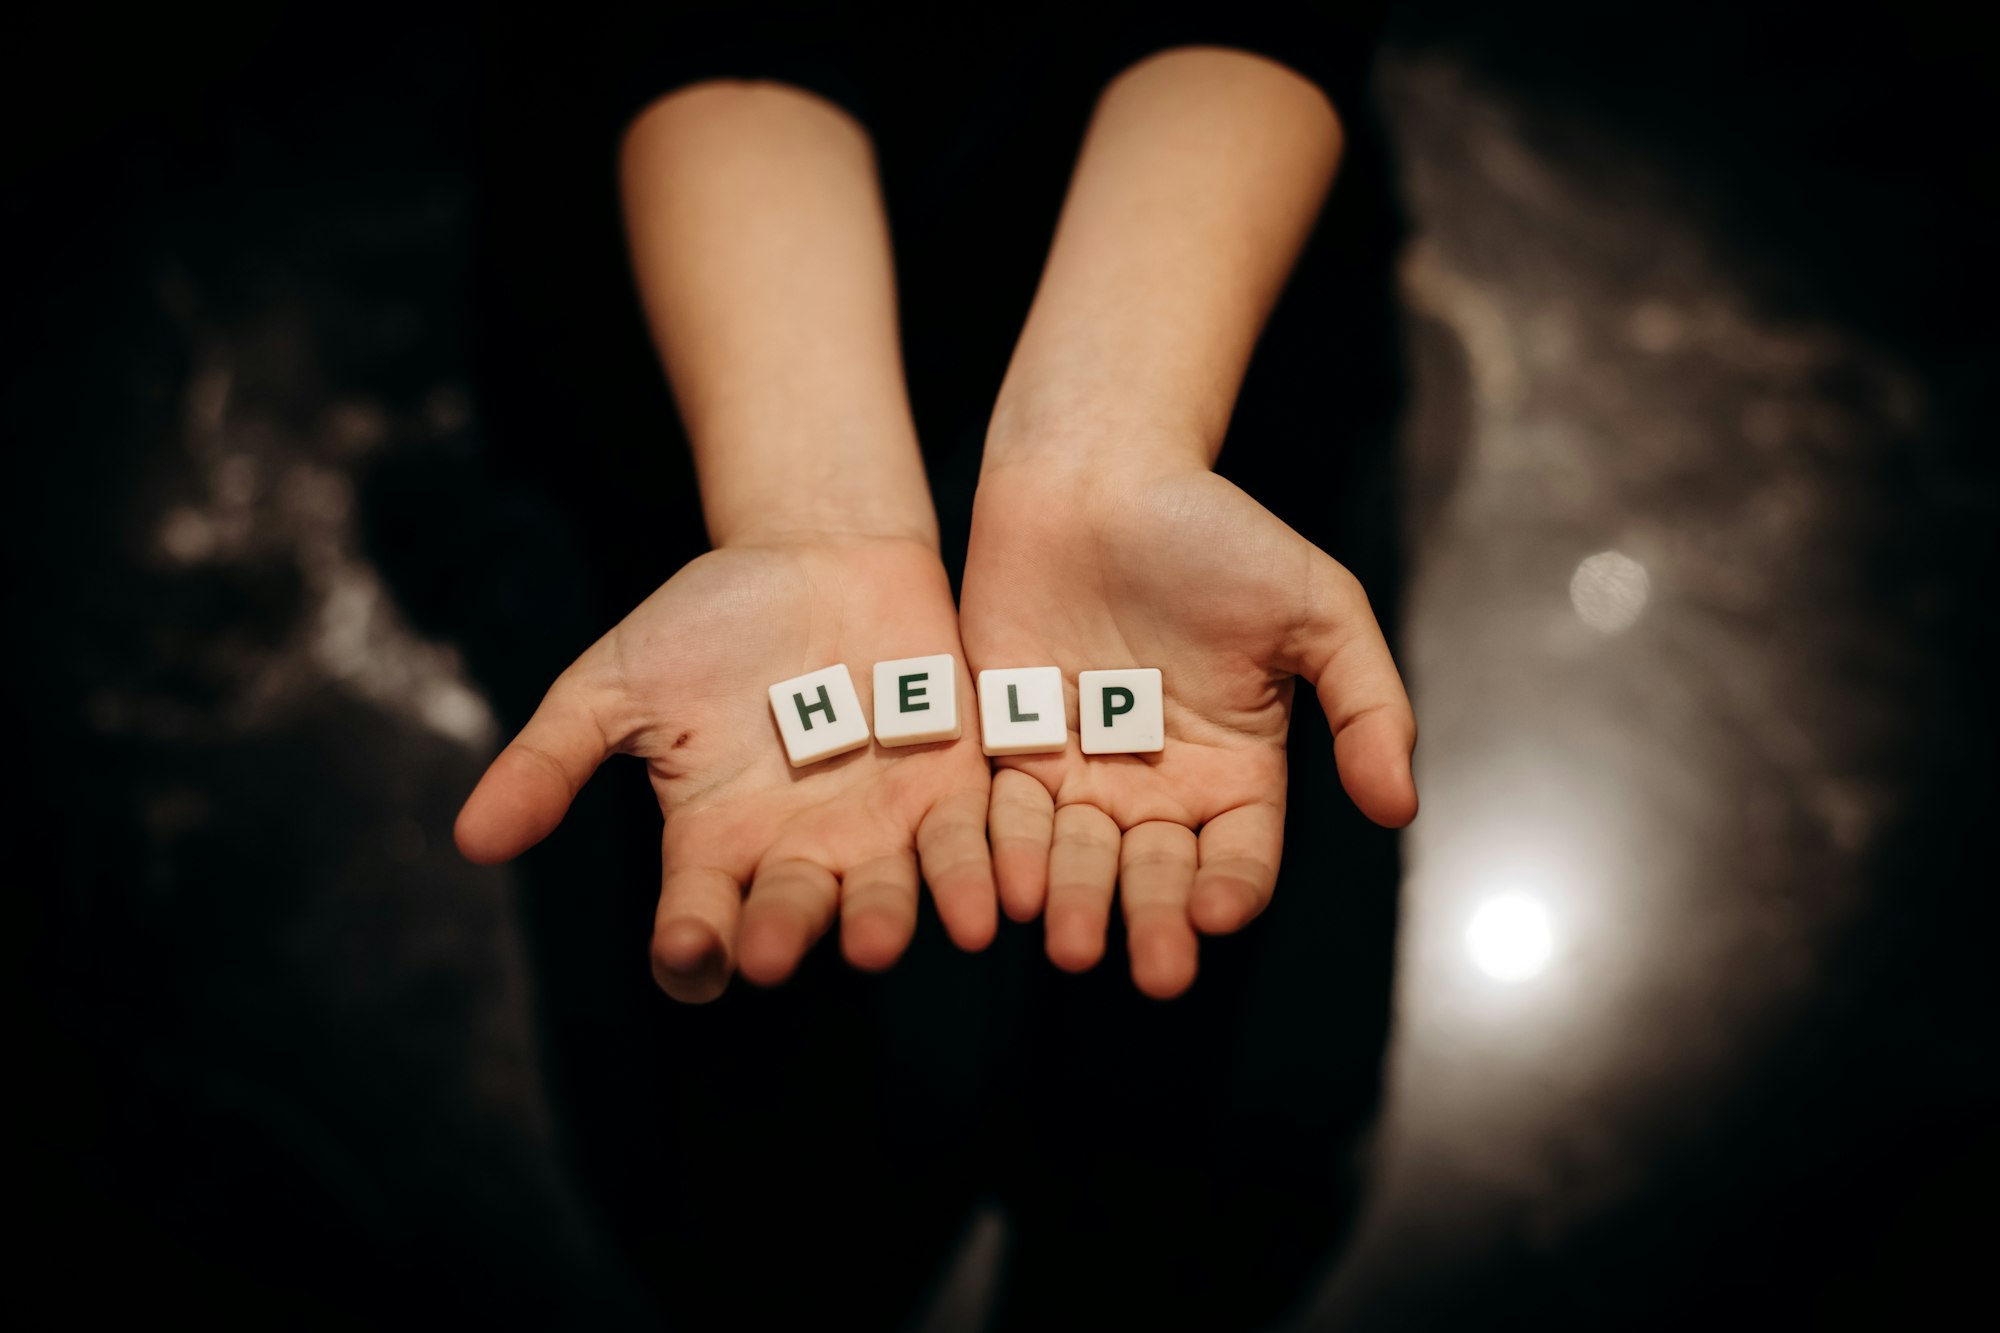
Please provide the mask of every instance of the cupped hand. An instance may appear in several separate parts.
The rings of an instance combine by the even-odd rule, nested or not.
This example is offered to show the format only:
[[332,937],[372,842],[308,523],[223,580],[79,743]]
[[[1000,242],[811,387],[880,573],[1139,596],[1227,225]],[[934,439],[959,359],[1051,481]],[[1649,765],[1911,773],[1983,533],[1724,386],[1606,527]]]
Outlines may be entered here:
[[995,890],[985,834],[990,774],[972,725],[958,741],[891,749],[876,744],[802,769],[791,768],[769,709],[768,686],[834,663],[846,663],[871,719],[869,676],[876,661],[943,653],[959,658],[962,718],[972,701],[948,581],[934,548],[922,541],[890,537],[836,537],[721,548],[692,561],[561,674],[522,733],[496,758],[463,808],[456,825],[457,846],[475,863],[512,859],[551,833],[590,774],[614,752],[643,757],[664,818],[662,887],[651,948],[658,984],[678,999],[703,1002],[720,994],[736,970],[757,984],[780,983],[839,916],[842,951],[855,966],[875,971],[893,964],[913,936],[922,871],[950,937],[966,949],[984,948],[996,930]]
[[[1295,676],[1315,686],[1330,725],[1342,784],[1361,811],[1378,824],[1399,828],[1415,816],[1417,800],[1410,764],[1416,728],[1406,693],[1365,595],[1354,576],[1228,481],[1200,467],[1088,470],[1014,465],[989,468],[976,503],[961,602],[961,633],[974,670],[1055,664],[1063,669],[1071,734],[1064,752],[996,758],[988,827],[1001,904],[1015,921],[1044,913],[1047,954],[1067,971],[1091,968],[1102,958],[1115,887],[1122,902],[1134,981],[1148,995],[1169,998],[1191,985],[1197,969],[1198,935],[1238,931],[1268,904],[1278,875],[1286,796],[1286,740]],[[1154,666],[1163,672],[1165,745],[1159,753],[1085,757],[1078,746],[1076,680],[1080,670]]]

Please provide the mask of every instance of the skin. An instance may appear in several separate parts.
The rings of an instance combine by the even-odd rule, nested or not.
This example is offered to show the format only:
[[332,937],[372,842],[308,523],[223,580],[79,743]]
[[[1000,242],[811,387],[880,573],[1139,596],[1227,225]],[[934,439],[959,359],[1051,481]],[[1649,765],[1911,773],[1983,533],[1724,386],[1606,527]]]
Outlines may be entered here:
[[985,947],[995,930],[994,890],[984,834],[989,771],[975,745],[964,740],[892,750],[873,746],[798,771],[789,767],[763,692],[744,681],[776,682],[833,661],[863,663],[917,655],[957,636],[949,589],[933,548],[902,538],[857,538],[786,545],[732,545],[697,558],[598,642],[559,678],[528,726],[494,763],[460,816],[456,836],[466,856],[483,863],[508,859],[552,831],[589,774],[613,752],[643,756],[663,817],[663,882],[651,953],[656,979],[675,998],[699,1001],[719,996],[734,971],[759,984],[779,984],[837,918],[845,957],[867,971],[887,968],[902,954],[916,925],[919,866],[952,938],[968,950]]
[[888,237],[869,141],[849,116],[822,100],[780,85],[706,83],[661,99],[632,125],[620,167],[635,276],[695,454],[713,551],[687,565],[560,676],[526,728],[493,763],[461,811],[455,832],[461,852],[480,864],[511,859],[552,832],[590,773],[614,752],[644,757],[663,816],[663,884],[652,943],[653,974],[669,995],[692,1002],[716,998],[736,972],[759,985],[779,984],[837,919],[846,958],[871,971],[892,965],[914,932],[920,871],[952,939],[971,950],[990,943],[998,920],[984,827],[991,773],[975,739],[893,749],[875,746],[795,771],[786,759],[764,687],[840,661],[865,695],[873,662],[943,652],[965,660],[903,383]]
[[[1323,198],[1339,156],[1340,122],[1318,89],[1279,65],[1237,52],[1186,48],[1143,61],[1111,84],[1095,113],[1043,279],[991,421],[960,609],[953,608],[902,379],[888,238],[870,146],[858,125],[826,101],[776,84],[704,83],[658,101],[629,130],[620,165],[635,276],[695,454],[713,552],[688,565],[566,670],[466,802],[455,832],[462,852],[481,864],[515,857],[554,830],[582,783],[613,752],[643,756],[663,814],[663,886],[651,949],[656,979],[677,999],[712,1000],[735,974],[776,985],[837,919],[849,961],[871,970],[893,964],[913,933],[920,874],[958,945],[983,948],[997,928],[996,894],[1016,920],[1045,911],[1049,957],[1073,971],[1099,962],[1114,896],[1123,901],[1136,984],[1161,999],[1182,992],[1196,975],[1196,933],[1238,930],[1268,903],[1278,870],[1285,791],[1285,737],[1295,676],[1319,690],[1346,790],[1370,818],[1397,827],[1415,816],[1414,718],[1365,596],[1345,570],[1211,471],[1251,350]],[[975,738],[893,751],[875,746],[798,771],[787,766],[762,687],[838,661],[865,687],[874,661],[949,652],[972,668],[1060,664],[1074,721],[1079,670],[1152,665],[1165,673],[1167,747],[1161,755],[1082,758],[1074,733],[1064,754],[985,760]],[[973,715],[970,672],[960,672],[961,708]]]
[[[1339,119],[1318,89],[1280,65],[1238,52],[1190,48],[1139,63],[1110,86],[1095,113],[1036,299],[995,409],[975,511],[961,606],[961,629],[974,669],[1055,663],[1064,669],[1072,734],[1064,753],[997,758],[989,823],[1002,903],[1016,921],[1044,914],[1047,954],[1068,971],[1100,961],[1115,894],[1125,916],[1133,980],[1145,994],[1168,999],[1195,979],[1198,934],[1238,931],[1271,900],[1280,859],[1286,788],[1285,742],[1295,677],[1315,686],[1330,723],[1343,786],[1366,816],[1395,828],[1415,817],[1414,715],[1364,591],[1347,571],[1212,470],[1251,351],[1331,181],[1340,150]],[[1162,669],[1167,743],[1160,754],[1084,758],[1076,737],[1078,671],[1132,666]]]

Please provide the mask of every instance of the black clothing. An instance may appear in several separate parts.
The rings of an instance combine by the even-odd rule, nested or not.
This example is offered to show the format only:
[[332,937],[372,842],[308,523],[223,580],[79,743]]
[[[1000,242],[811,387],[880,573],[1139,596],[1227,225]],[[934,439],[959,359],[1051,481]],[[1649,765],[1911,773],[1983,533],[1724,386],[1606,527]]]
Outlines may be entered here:
[[[882,978],[853,973],[827,943],[786,987],[766,993],[738,982],[716,1005],[681,1007],[653,990],[645,959],[658,881],[658,814],[639,772],[616,761],[587,788],[566,826],[526,860],[551,1062],[574,1158],[605,1219],[672,1317],[690,1327],[894,1327],[916,1307],[976,1203],[998,1204],[1010,1224],[1000,1322],[1006,1327],[1257,1326],[1288,1309],[1338,1244],[1352,1197],[1351,1152],[1375,1102],[1387,1019],[1397,873],[1394,836],[1366,824],[1342,794],[1312,692],[1298,692],[1284,873],[1272,909],[1237,937],[1203,942],[1201,977],[1185,998],[1159,1005],[1133,990],[1119,940],[1092,975],[1063,976],[1041,954],[1040,926],[1007,926],[986,955],[959,955],[927,910],[908,958]],[[1353,13],[1237,4],[1222,12],[1138,4],[992,10],[970,35],[805,6],[760,7],[756,25],[670,12],[657,35],[609,21],[574,41],[502,22],[492,30],[482,408],[501,480],[518,498],[488,543],[508,570],[484,630],[465,639],[470,666],[517,723],[578,651],[703,547],[694,479],[625,272],[610,162],[618,128],[645,102],[678,84],[715,75],[785,79],[851,108],[875,138],[895,242],[909,384],[955,581],[987,415],[1027,308],[1092,102],[1112,73],[1152,50],[1196,42],[1258,49],[1322,82],[1351,138],[1341,181],[1251,366],[1220,469],[1358,573],[1384,611],[1397,600],[1389,441],[1401,386],[1390,287],[1395,228],[1364,90],[1369,22]]]

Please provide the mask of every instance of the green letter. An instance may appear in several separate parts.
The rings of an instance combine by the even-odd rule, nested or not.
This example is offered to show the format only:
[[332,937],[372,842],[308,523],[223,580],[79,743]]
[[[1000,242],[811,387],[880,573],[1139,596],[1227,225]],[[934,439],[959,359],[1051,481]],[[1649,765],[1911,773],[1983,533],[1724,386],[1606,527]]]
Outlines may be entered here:
[[794,697],[803,729],[810,731],[813,725],[811,714],[815,711],[823,711],[826,719],[830,724],[836,721],[825,684],[817,687],[818,703],[808,705],[803,694],[795,693]]
[[912,689],[913,682],[928,681],[928,672],[898,677],[899,710],[905,713],[913,711],[926,711],[930,708],[928,702],[913,702],[926,694],[926,690],[920,685]]
[[[1115,716],[1131,711],[1135,705],[1134,694],[1127,688],[1115,686],[1106,686],[1103,691],[1103,726],[1110,727],[1113,723]],[[1114,704],[1114,695],[1123,702]]]
[[1018,702],[1017,687],[1014,683],[1007,686],[1008,696],[1010,721],[1021,722],[1039,720],[1039,713],[1024,714],[1020,712]]

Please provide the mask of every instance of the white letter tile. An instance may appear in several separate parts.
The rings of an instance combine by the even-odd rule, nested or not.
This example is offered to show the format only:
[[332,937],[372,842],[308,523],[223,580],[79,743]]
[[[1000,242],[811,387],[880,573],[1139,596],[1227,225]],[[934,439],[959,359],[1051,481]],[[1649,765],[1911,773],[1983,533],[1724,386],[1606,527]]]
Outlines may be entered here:
[[1081,748],[1086,755],[1159,752],[1164,747],[1162,674],[1158,669],[1139,668],[1131,669],[1086,671],[1079,673],[1079,701]]
[[988,756],[1057,752],[1066,749],[1068,734],[1061,668],[1051,666],[980,671],[978,685],[983,751]]
[[963,734],[957,706],[955,659],[949,655],[935,655],[876,663],[873,670],[874,738],[885,746],[903,746],[958,739]]
[[792,767],[803,767],[866,745],[871,734],[846,665],[836,664],[769,687],[770,699]]

